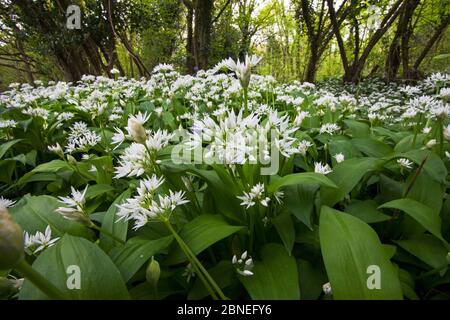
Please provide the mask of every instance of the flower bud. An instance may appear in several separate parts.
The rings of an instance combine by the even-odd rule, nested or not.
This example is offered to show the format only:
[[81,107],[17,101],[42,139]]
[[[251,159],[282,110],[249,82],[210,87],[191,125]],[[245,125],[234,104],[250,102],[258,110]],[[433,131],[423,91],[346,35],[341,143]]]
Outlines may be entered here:
[[24,259],[24,245],[23,232],[20,226],[12,220],[11,216],[5,208],[0,208],[0,270],[5,270],[13,267],[23,259]]
[[152,257],[150,262],[148,265],[146,272],[146,278],[147,282],[151,284],[153,288],[156,288],[157,284],[159,280],[161,272],[159,263]]
[[70,164],[75,165],[77,162],[75,158],[71,155],[67,155],[67,160],[69,163]]
[[145,129],[141,123],[137,119],[133,118],[129,118],[128,121],[128,130],[135,142],[141,143],[145,142],[146,138],[146,134]]

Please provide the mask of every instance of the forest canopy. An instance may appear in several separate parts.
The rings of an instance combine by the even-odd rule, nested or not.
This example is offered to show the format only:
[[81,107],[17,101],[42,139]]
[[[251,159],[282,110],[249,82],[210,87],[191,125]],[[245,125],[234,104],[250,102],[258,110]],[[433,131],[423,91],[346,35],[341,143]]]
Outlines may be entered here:
[[[358,82],[362,77],[375,76],[391,81],[396,80],[415,81],[434,71],[449,71],[450,47],[448,26],[450,22],[450,3],[445,0],[338,0],[77,0],[5,0],[0,5],[0,88],[4,89],[12,82],[33,82],[37,80],[56,80],[77,81],[85,74],[112,76],[111,69],[118,69],[121,75],[133,78],[148,77],[155,66],[161,63],[171,63],[179,72],[192,74],[201,69],[206,70],[225,58],[242,59],[247,54],[256,54],[263,58],[259,67],[259,74],[270,74],[280,81],[297,80],[312,82],[339,75],[347,82]],[[69,5],[77,5],[80,10],[80,29],[68,29],[66,25]]]

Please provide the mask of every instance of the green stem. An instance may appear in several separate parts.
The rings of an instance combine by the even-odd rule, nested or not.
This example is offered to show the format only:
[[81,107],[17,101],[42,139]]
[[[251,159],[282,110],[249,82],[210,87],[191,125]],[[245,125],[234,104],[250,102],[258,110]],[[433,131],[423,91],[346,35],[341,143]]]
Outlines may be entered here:
[[63,293],[50,282],[46,279],[39,273],[34,270],[23,258],[15,267],[14,269],[20,273],[27,279],[31,282],[39,289],[46,294],[49,298],[57,300],[66,300],[67,298],[65,294]]
[[[169,221],[165,221],[167,226],[172,233],[187,257],[192,259],[192,264],[195,268],[199,269],[199,274],[198,272],[199,277],[204,276],[209,283],[217,293],[222,300],[227,300],[227,298],[222,291],[215,281],[209,274],[208,272],[203,266],[187,245],[183,240],[177,233],[173,228]],[[213,292],[213,297],[216,296]]]

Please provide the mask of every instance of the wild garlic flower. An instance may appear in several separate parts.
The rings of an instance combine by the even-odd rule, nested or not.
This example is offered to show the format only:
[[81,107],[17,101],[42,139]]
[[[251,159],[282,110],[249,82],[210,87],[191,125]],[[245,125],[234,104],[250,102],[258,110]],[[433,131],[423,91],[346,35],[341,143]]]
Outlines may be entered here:
[[340,130],[340,128],[337,124],[331,123],[326,123],[328,124],[323,124],[320,129],[320,134],[327,133],[331,135],[332,135],[338,131]]
[[331,295],[332,293],[332,288],[330,282],[325,283],[322,287],[323,291],[325,295]]
[[117,205],[118,209],[118,221],[123,219],[135,221],[134,229],[140,228],[150,221],[153,220],[168,220],[172,212],[179,206],[189,202],[189,201],[184,198],[184,192],[180,191],[176,192],[170,190],[168,195],[157,193],[158,188],[164,183],[164,178],[159,178],[154,174],[151,178],[142,179],[138,188],[137,189],[137,195],[132,198],[127,199],[125,203]]
[[244,60],[242,63],[239,59],[235,62],[233,59],[229,58],[219,63],[219,66],[223,66],[234,72],[235,72],[236,76],[240,81],[242,88],[248,88],[250,81],[251,73],[251,69],[257,65],[260,61],[262,59],[254,55],[250,56],[246,55]]
[[64,152],[71,153],[75,151],[82,151],[86,152],[87,151],[101,141],[101,137],[97,134],[87,128],[87,124],[83,122],[77,122],[70,128],[70,132],[68,138],[68,142]]
[[333,171],[328,164],[324,164],[321,162],[315,162],[314,165],[315,166],[314,171],[315,173],[319,173],[325,175],[326,175],[332,172]]
[[16,127],[18,123],[16,121],[12,120],[1,120],[0,118],[0,129],[16,128],[14,127]]
[[59,143],[56,143],[56,145],[50,146],[48,148],[49,151],[54,153],[61,157],[64,157],[64,152],[62,148]]
[[338,164],[339,163],[340,163],[344,161],[345,160],[345,156],[341,153],[338,153],[333,156]]
[[87,185],[83,192],[79,191],[72,187],[71,188],[71,196],[67,197],[59,197],[61,203],[65,205],[64,207],[58,207],[55,211],[60,214],[66,219],[78,222],[88,226],[90,226],[93,224],[85,211],[84,206],[86,201],[85,196],[88,187]]
[[247,209],[253,206],[258,202],[262,205],[266,207],[268,207],[270,200],[270,198],[265,196],[264,184],[260,183],[258,183],[251,188],[250,192],[244,192],[244,195],[240,196],[237,196],[238,199],[242,200],[241,204],[242,206],[246,206]]
[[253,274],[252,270],[254,266],[253,262],[252,257],[248,256],[247,251],[245,251],[241,256],[239,260],[235,254],[232,258],[232,264],[235,265],[236,271],[243,276],[252,276]]
[[304,156],[306,155],[308,149],[313,146],[313,145],[314,144],[307,140],[302,140],[299,144],[298,146],[298,150],[301,155]]
[[[130,146],[125,149],[120,157],[119,164],[116,168],[116,178],[129,177],[135,176],[137,177],[142,175],[146,172],[152,172],[155,166],[161,162],[157,159],[159,151],[169,145],[171,139],[173,138],[174,134],[170,133],[166,130],[159,130],[159,129],[154,132],[150,130],[146,130],[146,139],[140,143],[133,142]],[[119,136],[117,139],[121,139]]]
[[443,135],[446,140],[450,140],[450,124],[448,125],[446,126],[448,127],[444,127],[443,131]]
[[147,122],[150,116],[151,115],[143,114],[140,111],[137,115],[133,115],[129,117],[128,122],[126,129],[127,130],[129,135],[133,138],[133,140],[139,143],[143,143],[145,140],[147,136],[146,131],[143,125]]
[[3,210],[13,206],[16,202],[17,201],[10,200],[1,196],[0,197],[0,210]]
[[47,226],[44,233],[38,231],[35,235],[31,235],[24,231],[24,238],[25,252],[35,254],[41,251],[54,245],[56,241],[57,241],[61,238],[57,237],[52,239],[52,232],[50,226]]
[[405,158],[401,158],[397,160],[397,162],[400,166],[408,169],[412,169],[413,163],[413,162]]

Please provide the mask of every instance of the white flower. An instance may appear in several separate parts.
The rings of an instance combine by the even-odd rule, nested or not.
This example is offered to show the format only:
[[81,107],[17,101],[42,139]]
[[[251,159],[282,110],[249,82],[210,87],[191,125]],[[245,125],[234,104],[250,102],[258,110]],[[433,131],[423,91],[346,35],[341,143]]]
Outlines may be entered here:
[[169,219],[171,214],[177,207],[189,202],[189,201],[184,198],[184,192],[180,191],[176,192],[169,190],[169,195],[156,194],[156,190],[163,184],[164,178],[158,178],[155,174],[151,177],[140,181],[140,185],[137,189],[137,195],[132,198],[127,199],[125,203],[117,205],[118,209],[119,209],[117,215],[119,217],[118,221],[123,219],[128,220],[133,219],[135,222],[134,229],[137,229],[143,226],[151,220],[165,219]]
[[218,67],[224,66],[228,68],[229,70],[234,71],[241,84],[243,88],[247,88],[249,84],[251,75],[251,69],[257,65],[261,59],[253,54],[250,58],[247,54],[243,63],[238,58],[237,62],[230,58],[227,59],[220,62]]
[[303,156],[305,156],[308,149],[314,144],[307,140],[302,140],[299,144],[298,149],[299,153]]
[[429,134],[430,133],[432,128],[430,127],[424,127],[422,131],[424,134]]
[[114,74],[118,74],[121,72],[116,68],[112,68],[110,71],[111,74],[116,75]]
[[16,202],[17,201],[10,200],[6,198],[5,198],[2,196],[0,196],[0,210],[3,209],[9,208],[9,207],[13,206]]
[[327,133],[331,135],[337,131],[341,130],[340,129],[340,128],[337,124],[331,123],[326,123],[328,124],[323,124],[320,129],[320,133],[323,134],[323,133]]
[[448,127],[444,127],[443,132],[444,137],[446,140],[450,140],[450,124],[448,125],[446,126]]
[[252,276],[253,274],[252,270],[254,265],[251,257],[248,257],[247,251],[245,251],[238,260],[237,255],[233,255],[232,260],[232,264],[236,266],[236,271],[243,276]]
[[151,116],[146,114],[148,113],[143,114],[140,112],[136,115],[129,116],[127,130],[129,135],[134,139],[134,141],[142,143],[144,141],[145,141],[146,136],[146,132],[144,127],[143,126],[150,117]]
[[412,169],[413,164],[414,163],[409,160],[405,158],[401,158],[397,160],[397,162],[399,165],[408,169]]
[[437,143],[436,139],[432,139],[430,140],[426,143],[426,147],[429,148],[431,148],[437,144]]
[[333,156],[338,164],[339,163],[340,163],[345,160],[345,156],[341,153],[338,153]]
[[62,148],[59,143],[56,143],[56,145],[50,146],[48,148],[49,151],[52,152],[53,152],[58,155],[63,157],[64,156],[64,152]]
[[247,209],[253,206],[258,202],[262,205],[266,207],[268,207],[270,200],[270,198],[264,196],[264,184],[260,183],[257,184],[251,188],[250,192],[245,192],[244,190],[244,195],[240,196],[237,196],[238,199],[242,200],[241,204],[242,206],[246,206]]
[[332,293],[332,288],[330,282],[325,283],[322,287],[323,291],[325,295],[331,295]]
[[126,138],[124,133],[121,129],[117,128],[115,128],[113,129],[117,132],[113,134],[111,143],[113,144],[117,144],[117,145],[114,149],[118,148],[125,140]]
[[65,204],[67,207],[58,207],[55,211],[62,215],[65,219],[76,221],[80,223],[84,224],[88,226],[92,225],[92,221],[89,219],[88,215],[84,212],[85,196],[88,187],[87,185],[83,192],[81,192],[72,187],[71,188],[71,197],[59,197],[61,203]]
[[326,175],[332,172],[333,171],[328,164],[322,164],[322,162],[316,162],[314,163],[315,167],[315,170],[314,168],[315,173],[318,173]]
[[[24,242],[25,248],[27,252],[31,252],[35,254],[41,251],[54,245],[56,241],[60,239],[59,237],[51,239],[52,232],[50,226],[47,226],[44,233],[38,232],[34,235],[30,235],[26,232],[24,232]],[[36,248],[33,250],[34,246]]]

